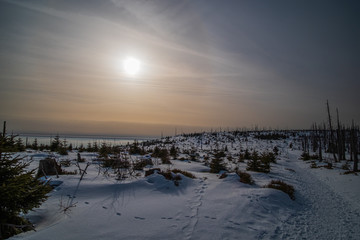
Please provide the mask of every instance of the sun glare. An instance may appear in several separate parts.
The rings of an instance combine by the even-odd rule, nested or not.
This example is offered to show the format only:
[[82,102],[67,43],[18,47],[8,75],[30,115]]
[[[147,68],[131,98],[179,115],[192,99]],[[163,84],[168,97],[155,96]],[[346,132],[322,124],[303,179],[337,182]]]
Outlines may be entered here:
[[141,64],[139,60],[135,58],[131,57],[129,57],[122,61],[122,67],[125,73],[126,74],[130,76],[134,76],[138,74],[140,70]]

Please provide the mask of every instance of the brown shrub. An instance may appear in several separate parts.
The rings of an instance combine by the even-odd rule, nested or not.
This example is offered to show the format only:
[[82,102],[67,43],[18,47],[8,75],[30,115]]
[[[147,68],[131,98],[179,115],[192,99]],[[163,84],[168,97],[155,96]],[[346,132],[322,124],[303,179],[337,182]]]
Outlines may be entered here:
[[197,178],[195,176],[195,175],[192,174],[192,173],[178,169],[173,169],[172,172],[176,174],[179,173],[180,173],[185,176],[193,179]]
[[271,188],[275,189],[280,190],[289,195],[289,196],[292,200],[296,200],[295,199],[294,193],[295,191],[294,187],[280,180],[272,180],[269,184],[264,186],[266,188]]
[[250,174],[249,173],[238,170],[237,172],[236,170],[236,174],[240,177],[240,180],[239,181],[246,184],[253,184],[254,182]]
[[223,172],[219,177],[219,179],[223,179],[227,177],[228,176],[226,172]]

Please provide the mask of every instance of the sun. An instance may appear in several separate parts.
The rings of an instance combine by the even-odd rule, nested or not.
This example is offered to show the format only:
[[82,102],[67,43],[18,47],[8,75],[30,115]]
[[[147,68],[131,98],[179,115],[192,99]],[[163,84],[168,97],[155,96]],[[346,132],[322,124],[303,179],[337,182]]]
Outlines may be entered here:
[[133,57],[127,57],[127,58],[123,60],[122,65],[123,70],[126,75],[131,76],[136,76],[140,71],[141,66],[141,62],[137,59]]

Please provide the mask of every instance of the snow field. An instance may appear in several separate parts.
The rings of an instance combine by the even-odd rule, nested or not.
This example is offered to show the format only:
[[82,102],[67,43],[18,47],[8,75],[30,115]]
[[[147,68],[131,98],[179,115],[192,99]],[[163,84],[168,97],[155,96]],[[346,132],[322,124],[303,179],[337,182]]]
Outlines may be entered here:
[[[176,168],[193,173],[198,178],[190,179],[183,176],[178,187],[159,174],[118,181],[112,176],[99,175],[97,165],[92,163],[81,183],[73,201],[76,205],[64,213],[59,205],[64,205],[74,193],[79,180],[79,175],[63,175],[56,179],[64,182],[52,191],[48,200],[39,208],[28,214],[28,218],[35,224],[37,232],[29,232],[13,237],[12,239],[163,239],[360,239],[360,206],[357,200],[360,196],[358,185],[360,181],[358,176],[340,175],[341,170],[311,169],[308,163],[298,159],[302,151],[288,148],[290,142],[295,143],[294,139],[272,141],[255,139],[250,136],[247,141],[224,133],[214,138],[210,134],[202,137],[201,141],[196,137],[173,137],[174,142],[179,149],[190,151],[196,149],[200,156],[198,161],[188,161],[172,160],[172,165],[158,165],[161,169]],[[236,166],[245,171],[246,163],[237,163],[237,155],[241,149],[255,149],[261,152],[266,150],[271,151],[274,146],[278,146],[281,154],[277,157],[277,164],[271,164],[270,174],[249,172],[255,181],[254,185],[241,184],[236,173],[229,173],[227,178],[220,179],[218,174],[209,173],[209,167],[204,165],[203,156],[208,155],[211,149],[226,147],[236,161],[227,163],[233,170]],[[290,200],[289,196],[278,190],[262,188],[273,179],[282,180],[295,187],[295,201]],[[33,157],[32,168],[37,166],[38,160],[43,159],[46,153],[35,152],[26,154]],[[88,163],[97,157],[92,153],[81,153]],[[76,159],[76,151],[63,158]],[[188,154],[182,154],[178,157],[188,158]],[[65,170],[76,170],[73,165]],[[235,141],[229,142],[228,137],[233,137]]]

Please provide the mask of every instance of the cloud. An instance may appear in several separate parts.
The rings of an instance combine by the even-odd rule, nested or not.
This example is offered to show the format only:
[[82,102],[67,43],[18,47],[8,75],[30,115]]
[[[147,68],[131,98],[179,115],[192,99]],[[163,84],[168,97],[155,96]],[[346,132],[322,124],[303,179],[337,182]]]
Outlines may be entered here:
[[[54,122],[57,118],[81,121],[108,121],[143,122],[178,125],[250,125],[256,122],[287,126],[290,121],[305,127],[320,117],[318,113],[327,98],[342,108],[346,119],[360,117],[350,109],[360,100],[355,90],[359,87],[359,69],[356,64],[359,53],[358,39],[359,31],[354,22],[359,19],[351,2],[344,4],[330,1],[324,8],[318,3],[311,4],[282,1],[272,2],[254,2],[232,1],[227,4],[216,1],[59,1],[32,0],[28,1],[0,1],[0,26],[2,30],[0,64],[2,68],[0,106],[5,109],[4,116],[20,116],[24,119],[36,114]],[[121,75],[114,66],[114,62],[129,55],[134,55],[144,63],[143,74],[131,79]]]

